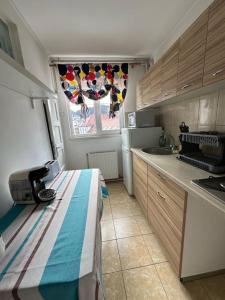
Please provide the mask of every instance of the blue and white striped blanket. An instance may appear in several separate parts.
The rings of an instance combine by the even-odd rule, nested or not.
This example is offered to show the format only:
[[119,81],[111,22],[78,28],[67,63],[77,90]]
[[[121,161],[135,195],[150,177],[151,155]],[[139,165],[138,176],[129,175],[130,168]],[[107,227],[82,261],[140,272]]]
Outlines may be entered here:
[[100,212],[102,205],[101,201],[100,180],[99,170],[95,169],[63,171],[50,186],[57,190],[57,197],[51,204],[19,205],[14,206],[0,221],[0,232],[6,245],[6,252],[0,263],[0,300],[16,299],[37,300],[43,299],[50,300],[64,299],[69,300],[90,300],[103,299],[101,280],[101,249]]

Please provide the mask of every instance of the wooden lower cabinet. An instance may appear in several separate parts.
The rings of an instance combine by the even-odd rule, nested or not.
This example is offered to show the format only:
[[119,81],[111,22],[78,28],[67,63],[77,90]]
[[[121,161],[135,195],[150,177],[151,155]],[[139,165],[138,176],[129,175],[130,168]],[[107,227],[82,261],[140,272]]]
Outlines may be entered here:
[[147,203],[147,185],[145,185],[139,176],[138,176],[135,171],[133,174],[133,181],[134,193],[135,197],[137,200],[143,212],[146,217],[148,216]]
[[168,259],[179,278],[180,276],[181,268],[184,233],[184,229],[186,209],[187,193],[179,186],[143,161],[138,156],[134,155],[133,160],[133,174],[134,194],[149,222],[153,228],[156,235],[161,241],[165,248],[168,255]]
[[147,169],[147,163],[146,163],[137,156],[135,155],[133,155],[133,186],[135,198],[136,198],[145,216],[147,217]]
[[172,181],[150,166],[148,166],[148,219],[154,229],[155,232],[167,250],[168,258],[177,275],[180,276],[184,230],[184,225],[186,206],[186,192]]

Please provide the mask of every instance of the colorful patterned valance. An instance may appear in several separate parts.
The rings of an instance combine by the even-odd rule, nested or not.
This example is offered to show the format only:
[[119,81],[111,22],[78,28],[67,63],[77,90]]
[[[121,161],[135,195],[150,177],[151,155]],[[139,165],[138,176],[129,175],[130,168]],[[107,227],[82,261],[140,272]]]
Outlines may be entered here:
[[85,96],[93,100],[98,100],[104,97],[110,92],[111,99],[109,117],[115,117],[115,112],[119,110],[125,98],[127,90],[128,70],[128,64],[126,63],[120,64],[122,65],[116,64],[114,65],[105,63],[99,64],[86,64],[66,65],[58,65],[58,68],[63,89],[65,94],[71,102],[76,104],[80,104],[86,107],[84,95]]

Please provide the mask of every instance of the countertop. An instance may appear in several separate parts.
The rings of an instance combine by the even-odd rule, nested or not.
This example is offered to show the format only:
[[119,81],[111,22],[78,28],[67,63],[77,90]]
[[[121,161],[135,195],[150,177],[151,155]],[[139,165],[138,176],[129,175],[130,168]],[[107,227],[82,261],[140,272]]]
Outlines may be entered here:
[[138,148],[132,148],[131,151],[141,158],[147,163],[169,178],[180,186],[189,193],[193,193],[196,194],[224,212],[225,212],[225,202],[223,202],[218,198],[210,194],[206,191],[192,183],[191,180],[196,179],[200,179],[209,177],[211,175],[215,176],[215,175],[190,165],[177,159],[177,154],[167,155],[154,155],[145,153]]

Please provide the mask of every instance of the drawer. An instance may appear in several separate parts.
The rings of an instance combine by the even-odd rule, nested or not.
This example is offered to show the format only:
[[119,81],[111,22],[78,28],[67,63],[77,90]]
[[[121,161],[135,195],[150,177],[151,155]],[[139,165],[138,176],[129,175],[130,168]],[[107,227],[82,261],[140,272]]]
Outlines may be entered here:
[[133,174],[133,178],[134,194],[136,198],[143,210],[145,210],[147,213],[147,187],[141,179],[136,173],[134,170]]
[[170,198],[182,211],[185,209],[186,195],[186,191],[184,190],[170,179],[163,175],[152,167],[148,165],[148,181],[149,189],[151,189],[157,186],[160,190]]
[[149,204],[153,203],[159,213],[164,220],[168,227],[170,227],[173,234],[177,239],[177,240],[181,241],[182,240],[183,222],[183,211],[178,213],[176,212],[176,208],[173,207],[169,198],[160,191],[156,191],[158,192],[151,190],[153,191],[148,191],[148,195],[151,199]]
[[159,238],[164,246],[167,252],[168,258],[176,273],[179,277],[180,271],[182,246],[182,244],[180,240],[178,240],[172,229],[168,224],[165,219],[161,214],[156,205],[152,202],[150,202],[148,212],[150,220],[151,220],[151,224],[156,234]]

